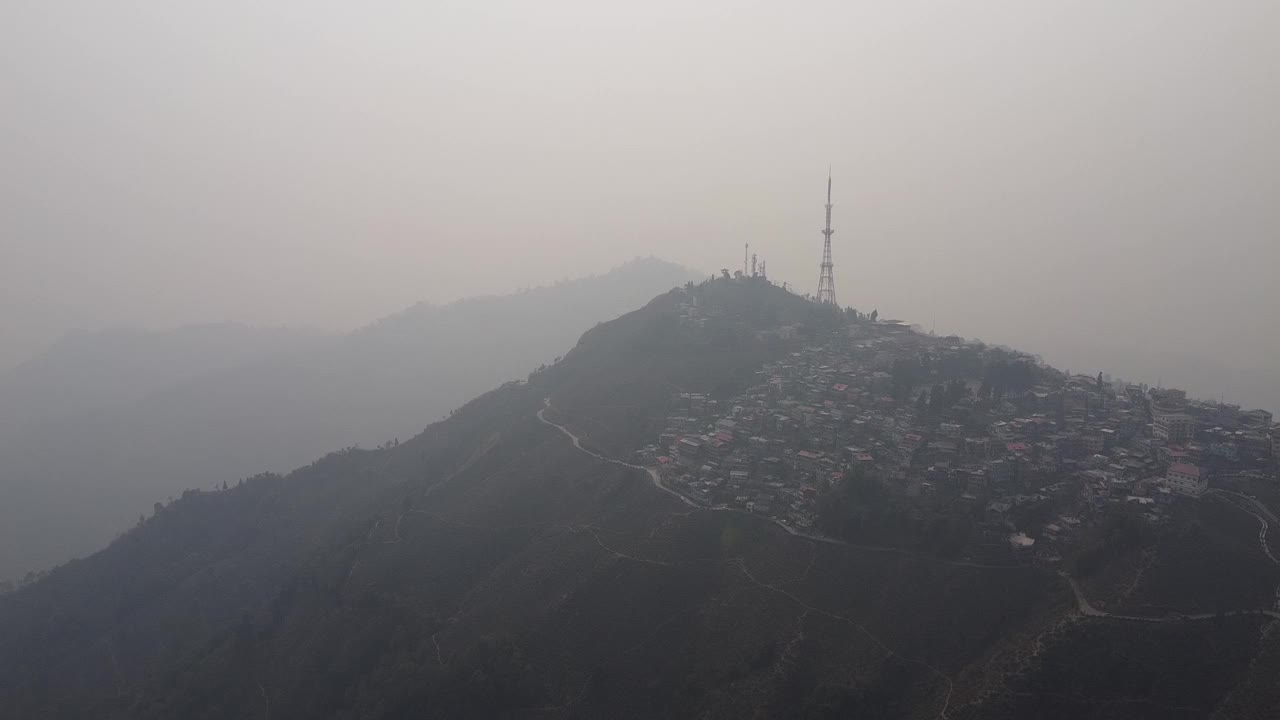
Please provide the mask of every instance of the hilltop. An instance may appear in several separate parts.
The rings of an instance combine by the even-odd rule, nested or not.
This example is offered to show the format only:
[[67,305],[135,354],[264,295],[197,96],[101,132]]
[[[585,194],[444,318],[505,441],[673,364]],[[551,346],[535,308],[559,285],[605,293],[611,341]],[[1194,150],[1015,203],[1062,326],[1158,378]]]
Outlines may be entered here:
[[[1206,717],[1215,711],[1263,714],[1277,702],[1265,679],[1280,655],[1272,617],[1237,604],[1206,620],[1114,614],[1090,606],[1063,577],[1097,533],[1126,536],[1106,504],[1080,522],[1080,540],[1064,541],[1065,560],[996,552],[982,540],[986,508],[966,504],[967,484],[938,483],[928,500],[889,473],[904,460],[898,447],[866,445],[875,471],[855,471],[841,456],[842,438],[857,436],[864,399],[889,418],[906,411],[914,423],[949,423],[961,410],[975,424],[1036,398],[1036,387],[1065,380],[1019,355],[926,336],[811,303],[757,278],[715,280],[663,293],[640,309],[590,329],[559,361],[480,396],[413,438],[374,450],[347,449],[283,476],[261,475],[223,492],[187,492],[104,550],[0,599],[0,704],[21,716],[358,718],[441,717],[1052,717]],[[1213,551],[1260,572],[1268,561],[1257,545],[1232,540],[1233,523],[1202,516],[1199,502],[1171,505],[1222,538]],[[772,436],[806,444],[812,460],[779,449],[782,466],[752,464],[741,490],[732,489],[732,458]],[[943,511],[973,524],[954,548],[921,542],[917,513]],[[896,365],[897,360],[947,345],[978,364]],[[888,364],[866,389],[825,378],[854,370],[859,358]],[[829,501],[837,523],[801,530],[809,504]],[[1043,518],[1029,506],[1006,520],[1042,539]],[[944,372],[977,377],[972,398],[933,379]],[[1124,561],[1089,555],[1097,579]],[[673,457],[669,448],[694,437],[694,456]],[[1256,590],[1240,586],[1230,601],[1257,602]],[[1168,541],[1134,530],[1134,547]]]

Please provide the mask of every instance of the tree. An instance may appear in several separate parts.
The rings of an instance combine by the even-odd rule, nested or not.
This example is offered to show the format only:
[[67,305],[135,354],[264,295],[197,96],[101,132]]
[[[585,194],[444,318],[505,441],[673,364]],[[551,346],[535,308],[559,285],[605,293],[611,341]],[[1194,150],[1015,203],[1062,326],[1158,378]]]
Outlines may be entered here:
[[869,320],[873,323],[877,322],[878,316],[878,310],[874,309],[869,316]]

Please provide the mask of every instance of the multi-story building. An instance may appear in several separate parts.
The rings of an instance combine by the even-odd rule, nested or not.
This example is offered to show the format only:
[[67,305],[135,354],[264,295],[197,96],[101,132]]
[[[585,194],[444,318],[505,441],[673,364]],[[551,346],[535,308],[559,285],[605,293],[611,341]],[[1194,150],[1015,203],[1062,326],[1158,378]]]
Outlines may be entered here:
[[1166,473],[1166,481],[1172,491],[1183,495],[1193,497],[1200,497],[1208,488],[1207,480],[1199,467],[1183,463],[1171,465]]
[[681,438],[676,444],[676,451],[679,462],[684,465],[691,466],[696,464],[700,461],[702,452],[702,444],[691,438]]
[[1161,413],[1154,414],[1153,423],[1153,432],[1155,437],[1168,443],[1181,444],[1190,440],[1193,426],[1192,418],[1184,413]]

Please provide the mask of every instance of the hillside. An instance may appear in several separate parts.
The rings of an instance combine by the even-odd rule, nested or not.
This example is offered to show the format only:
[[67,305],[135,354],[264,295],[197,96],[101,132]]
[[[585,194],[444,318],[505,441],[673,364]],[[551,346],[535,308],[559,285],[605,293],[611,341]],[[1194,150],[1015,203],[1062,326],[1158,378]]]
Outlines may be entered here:
[[637,307],[655,294],[695,278],[692,271],[654,259],[641,259],[604,274],[510,295],[468,299],[444,306],[419,305],[342,337],[206,325],[163,333],[117,332],[66,339],[43,357],[0,376],[0,492],[6,501],[0,509],[0,580],[17,577],[102,547],[157,502],[191,488],[208,488],[264,471],[287,471],[332,450],[355,445],[372,446],[413,435],[479,393],[527,373],[563,353],[585,329]]
[[727,402],[757,383],[760,366],[792,359],[805,347],[844,335],[846,319],[761,281],[718,280],[659,296],[643,308],[591,329],[558,364],[480,396],[411,439],[378,450],[342,450],[285,476],[261,475],[223,492],[188,492],[98,554],[60,567],[37,583],[0,598],[0,705],[17,717],[171,718],[672,717],[932,718],[1049,716],[1206,717],[1217,708],[1273,709],[1263,674],[1280,651],[1266,615],[1230,616],[1203,622],[1144,622],[1088,616],[1055,570],[1028,563],[958,560],[894,547],[809,538],[759,513],[700,507],[657,484],[655,473],[627,462],[662,429],[674,395],[697,392]]

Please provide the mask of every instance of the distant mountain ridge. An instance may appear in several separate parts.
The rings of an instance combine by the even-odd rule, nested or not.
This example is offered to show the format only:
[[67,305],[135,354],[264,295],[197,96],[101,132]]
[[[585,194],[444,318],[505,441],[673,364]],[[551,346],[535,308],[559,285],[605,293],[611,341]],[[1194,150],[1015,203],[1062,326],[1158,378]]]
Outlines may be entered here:
[[286,471],[330,451],[352,445],[371,445],[410,436],[475,395],[550,362],[590,326],[617,316],[661,291],[703,276],[677,265],[651,258],[634,260],[607,273],[513,294],[461,300],[444,306],[417,305],[343,336],[220,325],[185,328],[167,333],[114,332],[67,339],[44,356],[0,377],[0,550],[0,580],[98,549],[154,503],[193,487],[205,487],[268,470]]
[[116,404],[137,400],[161,389],[205,375],[260,361],[276,354],[294,352],[318,345],[326,336],[316,330],[291,328],[261,328],[227,323],[186,326],[166,331],[147,331],[130,328],[70,333],[38,356],[0,374],[0,422],[29,424],[68,417]]

